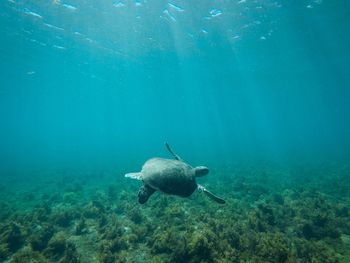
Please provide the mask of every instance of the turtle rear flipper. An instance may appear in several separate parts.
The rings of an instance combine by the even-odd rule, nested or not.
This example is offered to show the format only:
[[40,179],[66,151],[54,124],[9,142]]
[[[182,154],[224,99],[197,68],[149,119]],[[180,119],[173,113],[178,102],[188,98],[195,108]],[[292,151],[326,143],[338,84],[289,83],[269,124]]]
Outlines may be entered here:
[[210,199],[220,204],[225,204],[226,202],[225,200],[221,198],[209,191],[204,187],[200,185],[198,185],[198,189],[200,192],[204,192]]
[[146,203],[149,198],[156,190],[148,185],[144,185],[139,189],[138,196],[138,200],[140,204],[142,204]]

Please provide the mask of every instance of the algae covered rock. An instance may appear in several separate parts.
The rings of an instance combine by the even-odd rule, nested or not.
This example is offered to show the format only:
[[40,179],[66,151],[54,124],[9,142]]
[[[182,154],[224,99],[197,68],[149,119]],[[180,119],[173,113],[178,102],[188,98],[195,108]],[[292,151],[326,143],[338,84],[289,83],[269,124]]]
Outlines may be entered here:
[[260,233],[259,241],[256,246],[255,251],[256,249],[256,255],[268,262],[286,262],[290,254],[289,248],[290,246],[285,238],[283,238],[283,235],[279,233],[262,233],[261,235]]
[[158,255],[162,254],[166,255],[163,260],[163,262],[186,262],[188,253],[187,247],[187,243],[184,234],[180,233],[173,227],[165,228],[165,229],[161,228],[157,229],[155,234],[152,240],[149,240],[149,244],[151,248],[152,255]]
[[[241,179],[230,178],[227,182],[227,204],[224,208],[216,206],[197,195],[191,196],[199,202],[191,202],[183,199],[160,197],[150,201],[150,205],[142,207],[135,206],[134,193],[137,188],[137,184],[124,185],[120,182],[115,182],[112,188],[108,190],[109,181],[102,185],[90,185],[80,193],[72,192],[67,193],[45,189],[45,199],[24,200],[17,209],[14,204],[5,200],[7,212],[12,212],[9,216],[3,217],[0,226],[0,262],[49,263],[53,262],[64,263],[91,262],[112,263],[116,262],[137,263],[145,262],[156,263],[227,263],[236,262],[269,263],[316,262],[335,263],[350,262],[350,214],[349,199],[345,195],[342,200],[329,195],[316,186],[300,185],[279,189],[272,189],[262,185],[263,180],[254,180],[255,171],[251,178],[244,179],[242,188],[233,189],[234,182]],[[269,191],[262,191],[260,185]]]
[[202,229],[204,230],[199,230],[194,233],[189,243],[188,247],[189,253],[192,259],[191,261],[194,262],[213,262],[216,256],[217,250],[218,241],[217,237],[213,232],[208,229]]
[[65,209],[67,210],[59,211],[58,211],[54,214],[51,217],[55,224],[61,227],[69,227],[73,219],[79,218],[80,215],[79,215],[78,211],[77,211],[70,209]]
[[48,262],[48,260],[40,253],[29,249],[25,249],[23,250],[22,250],[16,254],[15,254],[11,260],[11,263],[41,263]]
[[64,253],[67,245],[67,240],[64,232],[58,232],[49,240],[47,248],[44,251],[45,256],[46,256],[51,259],[56,260],[60,259]]
[[58,232],[52,237],[48,243],[47,247],[43,252],[46,257],[53,261],[58,262],[62,262],[67,263],[71,262],[74,263],[79,262],[79,257],[76,251],[75,245],[68,241],[64,232]]
[[304,238],[309,239],[314,239],[318,240],[326,238],[340,239],[341,233],[339,230],[339,225],[338,220],[331,212],[327,211],[315,211],[309,218],[309,220],[304,223],[301,228],[301,232]]
[[47,245],[49,240],[50,240],[53,235],[54,231],[51,225],[46,225],[41,227],[36,231],[34,232],[30,238],[29,242],[33,251],[41,251],[46,248]]
[[140,224],[144,219],[144,217],[141,210],[138,208],[135,208],[131,209],[128,213],[129,218],[136,224]]
[[80,235],[86,232],[86,220],[83,218],[81,218],[75,227],[75,233],[76,235]]
[[17,223],[10,223],[4,225],[0,227],[0,257],[6,257],[11,253],[15,252],[16,251],[23,245],[24,239],[25,237],[21,228]]
[[299,239],[295,242],[297,258],[305,262],[320,262],[329,263],[340,262],[339,258],[336,254],[334,250],[322,242],[318,241],[308,241],[304,239]]
[[3,243],[5,244],[1,243],[0,246],[0,260],[3,260],[7,258],[10,254],[10,252],[8,248],[7,244]]
[[79,263],[80,261],[79,255],[78,254],[76,250],[76,248],[74,244],[70,242],[69,241],[66,245],[65,251],[63,256],[60,260],[60,263]]

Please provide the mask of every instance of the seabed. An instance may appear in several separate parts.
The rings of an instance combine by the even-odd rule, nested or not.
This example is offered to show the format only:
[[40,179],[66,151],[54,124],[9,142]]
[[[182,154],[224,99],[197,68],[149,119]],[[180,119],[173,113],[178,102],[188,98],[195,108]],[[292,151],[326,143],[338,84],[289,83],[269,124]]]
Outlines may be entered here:
[[141,182],[128,180],[116,171],[33,171],[14,176],[1,177],[0,189],[0,262],[84,262],[153,262],[284,262],[350,262],[350,165],[329,165],[329,167],[315,167],[301,166],[285,169],[262,167],[248,167],[217,169],[205,178],[200,178],[199,182],[224,197],[227,202],[224,206],[214,203],[200,193],[195,193],[189,198],[181,198],[155,193],[145,205],[137,204],[137,192]]

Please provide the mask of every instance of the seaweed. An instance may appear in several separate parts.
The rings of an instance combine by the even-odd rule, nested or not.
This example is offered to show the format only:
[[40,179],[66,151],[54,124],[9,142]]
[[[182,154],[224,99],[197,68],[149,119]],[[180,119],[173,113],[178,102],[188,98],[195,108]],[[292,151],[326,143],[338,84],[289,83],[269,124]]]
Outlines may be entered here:
[[217,237],[213,232],[208,229],[203,229],[205,230],[196,231],[189,242],[188,247],[188,252],[190,256],[190,262],[213,262],[216,257],[216,254],[219,248],[217,247],[218,243],[218,241]]
[[10,262],[13,263],[29,263],[27,262],[34,263],[38,263],[47,262],[47,259],[40,253],[36,251],[33,251],[29,249],[25,249],[20,251],[14,255]]
[[67,242],[66,245],[63,257],[61,258],[59,262],[62,263],[79,263],[80,261],[79,255],[78,254],[76,250],[76,248],[74,244],[70,242]]
[[143,222],[144,218],[144,217],[140,209],[141,208],[134,207],[136,208],[131,209],[128,213],[128,215],[131,221],[132,220],[135,224],[139,224]]
[[20,225],[14,222],[0,226],[0,258],[5,258],[10,254],[17,251],[23,244],[25,240],[25,237]]
[[7,258],[10,254],[11,253],[6,243],[2,243],[1,241],[0,246],[0,260],[3,260]]
[[86,218],[95,219],[100,217],[101,213],[101,208],[95,205],[95,204],[99,204],[98,202],[94,201],[93,200],[90,204],[83,209],[83,216]]
[[339,258],[334,251],[325,244],[323,242],[317,241],[307,241],[304,239],[297,239],[295,243],[296,253],[297,257],[302,260],[306,262],[321,262],[330,263],[339,262]]
[[288,244],[287,240],[284,238],[282,233],[261,233],[258,238],[259,242],[257,244],[255,248],[256,254],[259,258],[263,258],[265,260],[263,261],[272,262],[287,262],[288,258],[291,258],[291,254],[290,256],[291,251],[289,251],[290,244]]
[[49,220],[49,216],[51,215],[52,210],[49,203],[47,202],[45,202],[37,206],[33,212],[34,214],[34,216],[38,222],[45,222]]
[[85,218],[81,218],[75,227],[75,234],[77,235],[81,235],[86,232],[86,222]]
[[41,251],[46,248],[47,245],[49,240],[50,240],[54,233],[52,226],[48,225],[43,225],[45,226],[41,226],[38,230],[33,233],[29,239],[29,242],[33,251]]
[[151,248],[151,253],[155,255],[161,254],[165,254],[168,256],[163,259],[165,263],[166,262],[184,262],[188,261],[189,253],[188,255],[187,243],[185,238],[183,234],[181,236],[174,228],[170,227],[162,230],[158,228],[152,240],[149,240],[149,244]]
[[58,260],[64,253],[66,248],[67,242],[65,235],[63,232],[58,232],[49,240],[47,248],[44,251],[44,255],[51,259],[56,260]]
[[[272,182],[274,173],[264,168],[263,173],[254,168],[244,170],[238,178],[222,175],[225,182],[222,191],[227,191],[227,205],[219,207],[196,193],[189,199],[173,198],[159,194],[143,206],[139,206],[135,197],[137,185],[125,185],[121,182],[109,185],[108,178],[105,174],[105,184],[93,186],[94,179],[84,185],[76,177],[73,183],[69,181],[73,178],[66,172],[66,177],[57,179],[62,188],[54,191],[45,188],[38,198],[21,199],[28,190],[20,191],[17,198],[2,201],[5,207],[0,228],[0,261],[13,262],[89,262],[93,261],[106,262],[187,262],[191,263],[204,262],[224,263],[235,262],[347,262],[350,257],[350,219],[349,196],[328,195],[321,186],[324,182],[310,178],[301,185],[299,178],[291,184]],[[217,186],[216,182],[212,182],[213,189]],[[265,176],[269,178],[256,178]]]
[[76,217],[75,212],[74,212],[70,210],[66,210],[66,211],[56,213],[52,216],[52,220],[53,220],[55,224],[61,227],[68,227],[73,219]]

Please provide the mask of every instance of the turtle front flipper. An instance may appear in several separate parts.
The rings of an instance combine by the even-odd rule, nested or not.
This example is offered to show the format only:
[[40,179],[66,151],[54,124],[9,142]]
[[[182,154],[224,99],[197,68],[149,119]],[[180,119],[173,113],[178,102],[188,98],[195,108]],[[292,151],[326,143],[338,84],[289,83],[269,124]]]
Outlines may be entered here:
[[220,204],[225,204],[226,202],[225,200],[217,196],[211,192],[209,191],[204,187],[200,185],[198,185],[198,189],[200,192],[204,192],[210,199]]
[[171,149],[169,144],[166,142],[165,141],[165,145],[168,151],[173,155],[176,160],[182,161],[182,160],[178,155],[174,153],[172,149]]
[[148,185],[146,184],[140,188],[140,189],[138,193],[138,200],[140,204],[142,204],[146,203],[149,198],[156,190]]

